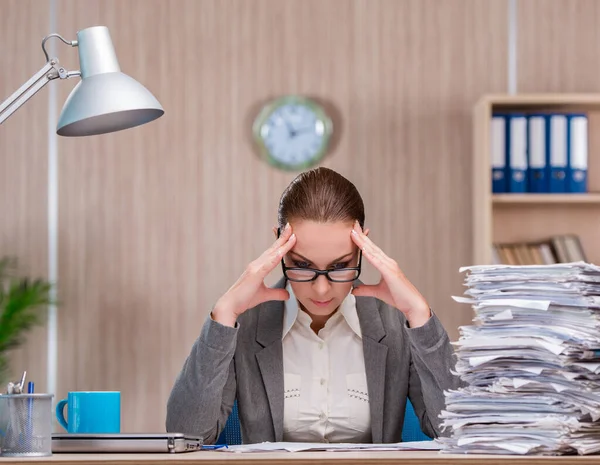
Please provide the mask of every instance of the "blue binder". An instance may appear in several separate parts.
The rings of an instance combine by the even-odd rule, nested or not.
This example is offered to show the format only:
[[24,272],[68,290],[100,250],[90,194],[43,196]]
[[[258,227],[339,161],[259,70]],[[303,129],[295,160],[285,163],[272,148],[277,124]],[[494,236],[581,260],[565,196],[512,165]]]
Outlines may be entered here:
[[567,187],[568,153],[568,123],[566,114],[552,114],[550,117],[550,181],[549,185],[551,193],[564,193],[568,191]]
[[507,155],[506,164],[508,184],[508,191],[512,193],[523,193],[527,192],[528,182],[527,136],[527,119],[524,114],[514,113],[507,116]]
[[567,135],[568,141],[568,166],[567,173],[568,177],[567,188],[568,192],[575,193],[587,193],[588,148],[588,122],[587,115],[583,114],[568,114],[568,131]]
[[549,168],[550,144],[549,115],[546,113],[532,114],[528,116],[528,151],[529,173],[529,192],[536,193],[546,193],[550,191],[549,180],[550,172]]
[[491,170],[492,182],[492,193],[504,193],[508,190],[506,174],[506,154],[507,124],[506,115],[502,114],[492,114],[490,130]]

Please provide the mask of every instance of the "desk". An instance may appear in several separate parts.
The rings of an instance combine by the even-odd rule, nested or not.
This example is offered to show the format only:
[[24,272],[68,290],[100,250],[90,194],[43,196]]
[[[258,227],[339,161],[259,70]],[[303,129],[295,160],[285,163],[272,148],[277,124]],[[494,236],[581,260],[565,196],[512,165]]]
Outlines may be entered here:
[[53,465],[103,464],[116,465],[179,465],[190,465],[194,464],[203,465],[314,465],[318,464],[337,465],[454,465],[462,464],[473,465],[477,464],[492,465],[535,465],[600,464],[600,456],[566,456],[552,457],[530,456],[458,455],[442,454],[430,451],[333,452],[261,453],[251,453],[245,454],[208,451],[177,454],[55,454],[51,457],[43,458],[0,458],[0,465],[48,464]]

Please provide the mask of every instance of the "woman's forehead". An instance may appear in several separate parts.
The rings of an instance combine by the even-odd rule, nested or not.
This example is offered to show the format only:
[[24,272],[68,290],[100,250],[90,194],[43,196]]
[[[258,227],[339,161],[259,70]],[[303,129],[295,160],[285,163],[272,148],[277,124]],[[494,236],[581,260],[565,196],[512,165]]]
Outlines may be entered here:
[[295,253],[314,262],[328,262],[333,261],[348,254],[355,252],[357,248],[351,238],[350,233],[353,223],[349,222],[319,223],[311,221],[300,221],[291,223],[293,231],[297,238],[296,244],[292,250]]

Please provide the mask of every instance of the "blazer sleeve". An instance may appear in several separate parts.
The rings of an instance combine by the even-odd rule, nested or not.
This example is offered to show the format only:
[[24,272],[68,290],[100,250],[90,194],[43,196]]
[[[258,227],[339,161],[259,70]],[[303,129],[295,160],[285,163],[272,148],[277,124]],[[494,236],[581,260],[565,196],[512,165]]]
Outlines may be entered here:
[[167,403],[166,431],[184,433],[202,438],[205,444],[214,444],[222,431],[232,409],[235,398],[236,388],[234,357],[237,339],[238,325],[234,328],[222,325],[209,316],[191,350],[174,384]]
[[416,328],[409,328],[404,322],[411,348],[411,360],[409,386],[409,397],[420,422],[422,431],[431,437],[446,436],[450,431],[441,432],[439,415],[445,407],[445,398],[444,391],[459,388],[462,384],[460,378],[451,372],[455,370],[456,359],[447,333],[436,315],[432,311],[432,316],[423,326]]

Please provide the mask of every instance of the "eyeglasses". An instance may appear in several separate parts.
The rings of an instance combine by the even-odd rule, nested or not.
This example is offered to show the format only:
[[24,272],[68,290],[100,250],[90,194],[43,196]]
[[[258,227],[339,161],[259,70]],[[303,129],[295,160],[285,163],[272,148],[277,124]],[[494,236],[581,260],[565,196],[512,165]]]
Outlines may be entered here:
[[285,264],[283,258],[281,262],[284,276],[290,281],[299,282],[309,282],[314,281],[321,275],[325,275],[328,280],[332,282],[351,282],[357,279],[361,274],[362,250],[359,254],[359,259],[357,267],[352,267],[330,270],[321,270],[308,268],[288,267]]

